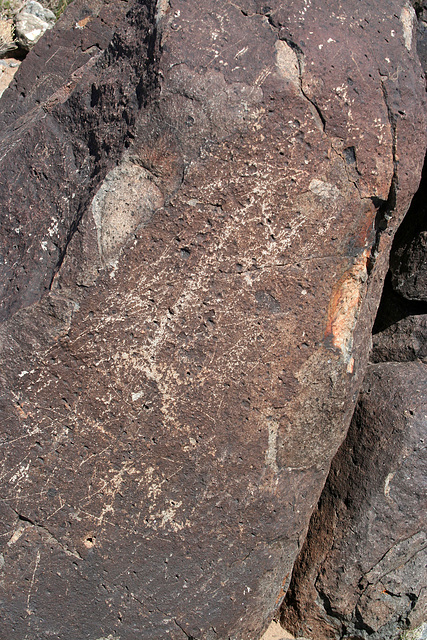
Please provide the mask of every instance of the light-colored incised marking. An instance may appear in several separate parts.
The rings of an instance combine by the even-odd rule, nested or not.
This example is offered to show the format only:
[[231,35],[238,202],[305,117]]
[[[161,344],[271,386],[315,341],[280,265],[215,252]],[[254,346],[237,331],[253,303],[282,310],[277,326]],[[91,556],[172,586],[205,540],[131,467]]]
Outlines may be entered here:
[[393,473],[389,473],[386,478],[384,488],[384,495],[385,497],[389,497],[390,491],[390,484],[395,474],[395,472],[391,472]]
[[268,444],[265,456],[265,464],[269,467],[276,473],[278,472],[277,457],[277,448],[278,430],[279,426],[276,420],[271,418],[267,418],[266,422],[268,427]]
[[34,587],[36,573],[40,562],[40,552],[41,551],[37,550],[35,564],[30,584],[30,586],[27,598],[27,602],[26,611],[28,615],[31,615],[31,611],[29,607],[32,593],[33,585]]

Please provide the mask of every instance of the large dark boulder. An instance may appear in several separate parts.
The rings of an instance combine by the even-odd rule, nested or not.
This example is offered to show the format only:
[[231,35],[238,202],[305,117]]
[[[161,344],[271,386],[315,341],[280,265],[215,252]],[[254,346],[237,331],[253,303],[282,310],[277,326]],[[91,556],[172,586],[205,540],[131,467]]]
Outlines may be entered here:
[[[378,4],[362,0],[345,2],[219,2],[211,0],[133,3],[76,2],[54,30],[33,49],[3,100],[1,197],[4,208],[1,246],[4,289],[1,334],[2,434],[2,625],[7,638],[158,640],[162,638],[257,639],[281,601],[333,457],[345,436],[363,376],[392,239],[417,187],[425,148],[424,82],[413,44],[414,11],[396,0]],[[49,79],[59,29],[81,59],[75,69],[60,61],[59,77]]]

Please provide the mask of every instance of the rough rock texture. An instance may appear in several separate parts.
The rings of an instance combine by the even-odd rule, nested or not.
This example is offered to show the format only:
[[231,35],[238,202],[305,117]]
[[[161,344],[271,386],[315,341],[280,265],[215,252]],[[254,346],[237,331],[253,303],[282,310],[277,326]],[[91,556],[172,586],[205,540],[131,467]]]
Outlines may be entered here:
[[[148,68],[152,66],[154,31],[150,9],[143,6],[126,22],[123,18],[129,10],[129,3],[124,0],[113,2],[75,0],[53,30],[47,32],[34,50],[30,52],[8,90],[2,95],[2,111],[0,115],[0,157],[7,169],[2,171],[0,194],[3,210],[0,226],[2,241],[0,260],[1,291],[0,318],[4,318],[21,306],[31,304],[49,289],[53,277],[60,264],[73,233],[96,188],[131,138],[136,112],[140,105],[145,90],[153,81]],[[114,31],[122,21],[122,26],[113,37]]]
[[373,349],[371,355],[371,362],[383,362],[392,361],[399,362],[412,361],[418,359],[425,362],[427,359],[427,314],[411,315],[404,318],[389,326],[380,333],[373,336]]
[[[427,303],[427,203],[426,199],[427,191],[427,161],[423,173],[422,184],[412,205],[407,217],[396,234],[395,245],[390,264],[392,286],[395,292],[405,299]],[[427,311],[427,304],[422,305]]]
[[[393,0],[377,5],[363,0],[345,2],[231,2],[180,0],[126,3],[104,3],[92,1],[73,4],[56,27],[35,46],[2,99],[1,201],[5,203],[2,232],[2,424],[2,539],[4,543],[1,591],[4,633],[10,638],[119,638],[126,640],[259,638],[280,602],[333,456],[345,435],[367,360],[371,332],[394,233],[418,184],[425,144],[424,83],[413,40],[413,10]],[[59,55],[59,30],[69,52]]]
[[425,73],[427,69],[427,4],[426,0],[417,0],[413,3],[416,11],[418,20],[417,39],[417,50],[420,61]]
[[427,538],[425,529],[427,460],[425,443],[427,430],[427,366],[419,362],[370,364],[346,441],[335,458],[317,511],[312,519],[306,545],[295,570],[282,619],[295,634],[318,640],[342,638],[382,640],[395,640],[408,628],[419,628],[427,618]]
[[[419,189],[403,222],[395,236],[390,261],[393,270],[387,277],[378,314],[374,326],[372,364],[369,368],[348,435],[334,461],[317,509],[312,518],[306,542],[295,566],[291,583],[282,608],[282,622],[297,635],[320,639],[359,638],[377,640],[396,640],[409,629],[413,629],[408,638],[425,638],[427,616],[427,544],[426,529],[427,461],[425,444],[427,433],[427,307],[422,300],[422,269],[417,269],[408,257],[426,223],[427,166],[426,162]],[[417,258],[419,267],[427,256]]]

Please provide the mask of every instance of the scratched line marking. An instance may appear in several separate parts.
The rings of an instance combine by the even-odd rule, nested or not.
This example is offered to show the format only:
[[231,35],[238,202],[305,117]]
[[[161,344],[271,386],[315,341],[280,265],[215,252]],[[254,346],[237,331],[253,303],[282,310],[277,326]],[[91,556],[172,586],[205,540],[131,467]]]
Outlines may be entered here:
[[32,615],[32,613],[29,607],[33,586],[34,586],[36,573],[40,562],[40,550],[37,550],[35,564],[32,576],[28,594],[27,599],[27,604],[26,609],[27,615]]

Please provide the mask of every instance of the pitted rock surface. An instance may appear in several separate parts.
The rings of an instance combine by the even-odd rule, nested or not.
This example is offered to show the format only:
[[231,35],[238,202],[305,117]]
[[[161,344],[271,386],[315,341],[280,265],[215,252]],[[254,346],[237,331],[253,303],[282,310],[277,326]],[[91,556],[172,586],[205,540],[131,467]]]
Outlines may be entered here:
[[[48,37],[68,28],[71,45],[82,55],[77,77],[66,63],[48,91],[40,80],[32,91],[26,74],[30,60],[50,58],[42,38],[3,97],[8,167],[16,144],[27,150],[19,181],[35,172],[44,179],[21,195],[11,203],[2,241],[6,279],[2,331],[3,490],[2,511],[4,628],[9,638],[119,637],[124,640],[259,638],[281,601],[331,461],[346,432],[363,374],[393,234],[418,184],[424,150],[424,82],[412,39],[412,13],[394,0],[381,7],[366,1],[314,5],[300,1],[273,4],[171,1],[126,3],[130,13],[100,1],[72,6]],[[18,142],[12,119],[18,110],[23,123]],[[94,34],[118,32],[98,48]],[[89,4],[91,23],[81,15]],[[114,21],[98,18],[105,9]]]

